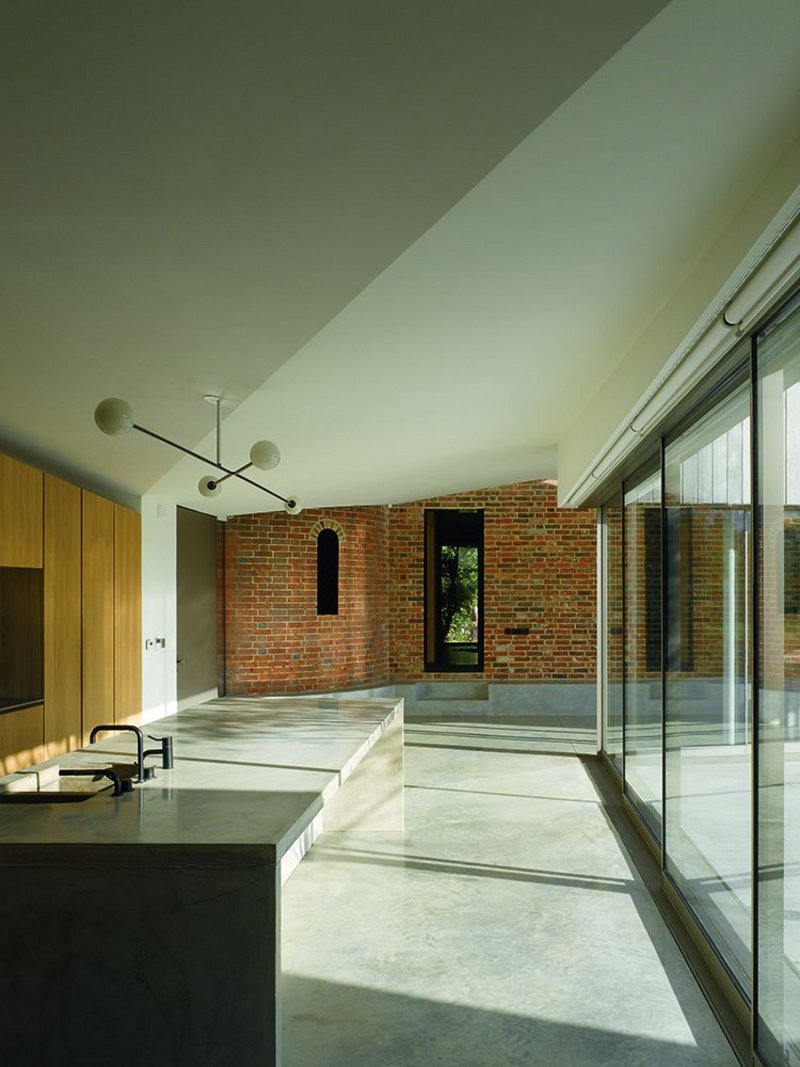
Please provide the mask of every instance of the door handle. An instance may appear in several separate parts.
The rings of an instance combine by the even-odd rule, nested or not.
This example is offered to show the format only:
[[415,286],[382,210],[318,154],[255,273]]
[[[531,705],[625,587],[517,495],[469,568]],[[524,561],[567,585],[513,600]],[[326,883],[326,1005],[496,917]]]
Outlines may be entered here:
[[186,663],[187,659],[184,657],[179,657],[176,662],[177,662],[177,665],[181,665]]

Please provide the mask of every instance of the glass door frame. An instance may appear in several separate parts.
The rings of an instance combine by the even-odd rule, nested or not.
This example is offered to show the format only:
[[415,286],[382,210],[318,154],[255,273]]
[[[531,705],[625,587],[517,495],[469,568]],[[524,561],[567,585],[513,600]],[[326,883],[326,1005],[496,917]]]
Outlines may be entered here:
[[[665,510],[664,499],[664,444],[660,438],[655,450],[622,480],[620,492],[621,497],[622,551],[622,665],[622,774],[623,794],[635,813],[636,817],[661,852],[663,852],[664,828],[665,766],[664,664],[665,644],[665,606],[664,583],[665,574],[664,539]],[[659,527],[660,543],[659,620],[661,639],[660,651],[661,661],[659,686],[661,709],[661,767],[660,771],[661,805],[660,834],[655,831],[640,809],[637,802],[644,803],[629,782],[627,750],[629,720],[628,693],[629,672],[627,651],[628,647],[628,620],[627,547],[626,494],[650,476],[657,476],[660,490],[659,511]]]

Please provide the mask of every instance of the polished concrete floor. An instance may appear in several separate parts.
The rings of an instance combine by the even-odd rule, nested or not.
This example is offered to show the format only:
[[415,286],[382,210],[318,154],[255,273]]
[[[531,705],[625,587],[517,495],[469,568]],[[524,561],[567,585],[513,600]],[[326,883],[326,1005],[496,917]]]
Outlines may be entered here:
[[586,739],[562,724],[449,720],[406,725],[406,832],[324,834],[284,888],[284,1064],[288,1067],[622,1067],[733,1067],[737,1062],[650,897],[613,831],[584,764],[573,753]]

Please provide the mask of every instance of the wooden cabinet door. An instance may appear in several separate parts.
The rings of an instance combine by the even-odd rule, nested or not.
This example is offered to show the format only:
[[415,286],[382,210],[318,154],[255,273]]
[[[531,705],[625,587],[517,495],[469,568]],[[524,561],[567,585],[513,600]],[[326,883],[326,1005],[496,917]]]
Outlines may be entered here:
[[114,505],[114,693],[115,722],[139,724],[141,717],[142,683],[141,601],[141,518],[138,513],[119,505]]
[[43,473],[4,455],[0,455],[0,566],[34,568],[42,568],[43,518]]
[[87,491],[82,491],[83,532],[82,552],[82,726],[85,744],[92,728],[101,723],[112,723],[114,719],[114,504]]
[[10,774],[42,761],[45,757],[43,742],[43,709],[41,704],[32,707],[4,713],[0,717],[0,775]]
[[81,489],[49,475],[45,475],[44,538],[44,734],[48,759],[81,746],[81,596]]

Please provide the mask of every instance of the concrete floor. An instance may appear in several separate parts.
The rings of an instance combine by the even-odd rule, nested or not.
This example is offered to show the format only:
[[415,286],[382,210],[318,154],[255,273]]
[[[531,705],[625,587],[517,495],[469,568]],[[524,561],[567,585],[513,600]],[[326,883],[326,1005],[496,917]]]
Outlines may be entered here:
[[401,834],[324,834],[284,888],[284,1064],[288,1067],[613,1067],[734,1067],[737,1061],[646,890],[608,822],[588,772],[573,752],[586,739],[543,723],[454,721],[406,724],[406,831]]

